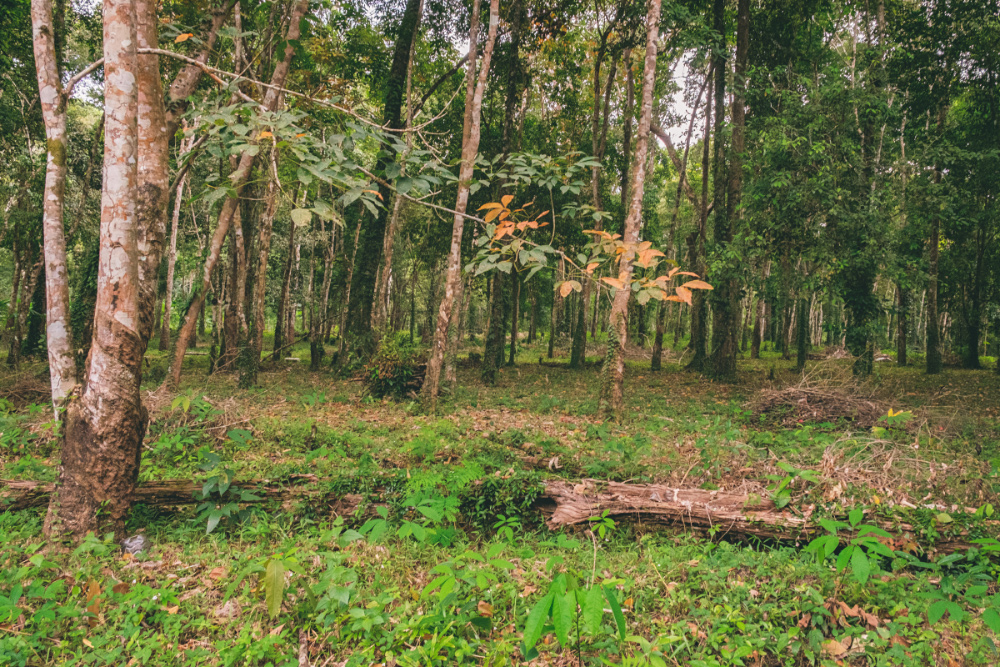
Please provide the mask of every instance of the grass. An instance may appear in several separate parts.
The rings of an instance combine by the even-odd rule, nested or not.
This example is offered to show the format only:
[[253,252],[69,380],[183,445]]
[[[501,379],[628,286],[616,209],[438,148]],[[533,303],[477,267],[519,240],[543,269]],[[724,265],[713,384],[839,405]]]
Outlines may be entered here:
[[[310,500],[250,507],[242,521],[223,520],[210,535],[198,509],[135,507],[128,529],[148,535],[154,547],[136,557],[124,556],[110,538],[95,536],[70,554],[44,549],[40,510],[0,514],[0,665],[299,665],[302,653],[311,665],[772,665],[992,665],[1000,661],[990,610],[1000,607],[997,565],[987,542],[981,550],[944,557],[892,543],[888,557],[863,539],[844,567],[808,545],[734,539],[725,532],[651,531],[594,517],[589,528],[551,532],[534,502],[544,479],[587,477],[773,495],[785,484],[789,510],[833,517],[854,508],[862,525],[870,518],[893,519],[904,505],[931,506],[906,515],[918,525],[920,547],[956,529],[975,531],[983,520],[965,512],[1000,505],[1000,375],[949,369],[938,377],[886,363],[877,365],[876,399],[910,418],[861,431],[842,421],[777,426],[757,417],[752,406],[759,391],[800,382],[793,364],[767,352],[762,360],[741,360],[738,384],[718,384],[679,370],[674,354],[657,374],[641,359],[628,363],[626,419],[620,424],[600,421],[597,410],[598,373],[539,365],[546,345],[523,346],[516,366],[503,368],[496,388],[480,385],[474,368],[460,368],[460,385],[431,416],[412,402],[376,401],[363,396],[360,383],[307,371],[307,345],[288,351],[302,360],[264,371],[259,389],[239,391],[231,374],[206,376],[207,357],[191,357],[179,394],[152,406],[141,479],[208,478],[227,468],[236,479],[281,479],[293,474],[317,476],[324,490],[362,495],[362,516],[339,517]],[[59,462],[48,409],[10,403],[0,418],[0,478],[53,480]]]

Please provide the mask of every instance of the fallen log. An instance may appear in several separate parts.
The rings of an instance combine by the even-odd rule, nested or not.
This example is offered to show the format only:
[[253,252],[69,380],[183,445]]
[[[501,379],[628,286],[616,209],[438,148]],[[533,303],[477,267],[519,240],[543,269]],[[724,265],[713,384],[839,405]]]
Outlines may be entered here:
[[[555,481],[546,483],[540,508],[548,517],[546,523],[550,529],[588,523],[593,518],[605,515],[614,520],[649,526],[679,526],[701,530],[714,529],[717,536],[749,536],[780,541],[800,543],[827,533],[825,529],[805,517],[780,509],[768,498],[694,489],[675,488],[664,485],[639,485],[588,479],[577,483]],[[909,523],[873,520],[865,521],[901,538],[896,542],[917,544],[919,530]],[[933,545],[933,551],[944,553],[967,550],[976,546],[963,536],[938,538]],[[841,531],[840,542],[847,543],[855,536],[849,531]],[[1000,534],[1000,522],[989,522],[995,527],[989,533]]]
[[[655,485],[630,484],[586,479],[576,483],[559,480],[546,482],[535,504],[552,530],[567,526],[586,525],[595,517],[602,516],[648,528],[671,527],[703,531],[713,529],[716,537],[753,537],[784,542],[803,543],[827,532],[807,517],[776,507],[770,499],[759,496]],[[313,506],[324,506],[337,515],[354,515],[365,499],[363,495],[318,491],[315,486],[323,481],[313,475],[294,475],[280,480],[234,481],[230,489],[251,491],[258,499],[250,503],[308,498]],[[142,483],[136,489],[134,502],[161,507],[200,504],[200,484],[191,480],[164,480]],[[15,480],[0,480],[0,511],[15,511],[46,505],[53,487],[51,483]],[[920,542],[920,531],[909,523],[874,520],[870,522],[897,537],[890,546],[915,545]],[[931,545],[923,545],[929,552],[948,553],[967,550],[975,546],[967,534],[941,537]],[[990,534],[1000,534],[1000,523],[992,520]],[[843,530],[840,539],[844,544],[855,536]]]
[[[279,480],[265,480],[233,481],[225,499],[236,498],[234,492],[244,490],[253,493],[258,499],[244,502],[250,504],[272,501],[286,501],[301,497],[318,495],[312,485],[320,481],[315,475],[293,475]],[[164,480],[139,483],[132,501],[152,506],[165,507],[199,504],[203,501],[201,497],[202,484],[191,480]],[[0,480],[0,511],[17,511],[46,505],[55,484],[43,482],[22,480]],[[325,502],[339,514],[353,514],[364,498],[358,494],[332,494],[323,494],[316,501]]]

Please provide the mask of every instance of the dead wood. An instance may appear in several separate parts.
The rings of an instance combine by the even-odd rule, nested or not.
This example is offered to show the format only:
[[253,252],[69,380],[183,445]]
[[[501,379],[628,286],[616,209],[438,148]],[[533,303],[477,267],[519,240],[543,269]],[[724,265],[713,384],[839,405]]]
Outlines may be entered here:
[[[592,518],[607,514],[611,519],[647,528],[669,527],[702,530],[714,528],[716,537],[746,538],[751,537],[800,544],[827,532],[807,517],[776,507],[771,500],[760,496],[657,485],[632,484],[586,479],[579,482],[557,481],[545,482],[543,493],[536,502],[550,529],[576,525],[587,525]],[[318,491],[315,485],[323,480],[311,475],[296,475],[280,480],[257,480],[232,483],[233,490],[248,489],[260,498],[256,502],[308,499],[311,504],[325,506],[336,515],[353,515],[364,502],[363,495]],[[194,480],[165,480],[139,484],[133,502],[162,507],[190,505],[202,502],[195,496],[202,486]],[[0,480],[0,511],[12,511],[45,506],[53,487],[51,483],[17,480]],[[895,549],[912,548],[920,542],[919,530],[906,522],[872,521],[875,525],[896,536],[888,546]],[[925,548],[941,554],[967,550],[974,546],[966,534],[941,538]],[[845,543],[855,536],[844,530],[840,539]],[[1000,533],[1000,522],[991,522],[995,533]]]

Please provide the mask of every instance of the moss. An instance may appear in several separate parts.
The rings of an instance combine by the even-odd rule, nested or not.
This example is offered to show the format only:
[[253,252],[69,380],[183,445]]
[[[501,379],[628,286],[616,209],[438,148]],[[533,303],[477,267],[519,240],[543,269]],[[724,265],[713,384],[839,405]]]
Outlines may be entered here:
[[47,149],[54,164],[61,168],[65,168],[66,164],[66,146],[62,139],[47,139]]

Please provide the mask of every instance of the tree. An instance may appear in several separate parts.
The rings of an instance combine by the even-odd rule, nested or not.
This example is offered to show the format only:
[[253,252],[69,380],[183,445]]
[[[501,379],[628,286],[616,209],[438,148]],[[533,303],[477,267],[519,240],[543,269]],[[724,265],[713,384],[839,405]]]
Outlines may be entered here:
[[[630,198],[628,212],[625,219],[623,241],[627,245],[636,245],[639,239],[653,101],[657,55],[657,41],[659,32],[660,0],[649,0],[646,27],[647,33],[640,109],[631,170]],[[605,409],[617,417],[622,416],[624,409],[624,391],[625,353],[628,331],[628,305],[632,290],[630,289],[633,266],[634,249],[627,249],[619,261],[618,281],[623,285],[615,292],[609,316],[609,339],[602,380],[602,397],[606,399]]]
[[476,76],[479,0],[474,0],[466,81],[466,108],[463,126],[462,156],[450,249],[448,254],[444,293],[439,308],[435,332],[422,391],[425,401],[433,407],[436,402],[452,318],[455,296],[461,292],[461,249],[465,216],[480,139],[482,101],[499,22],[499,0],[491,0],[488,35],[479,72]]

